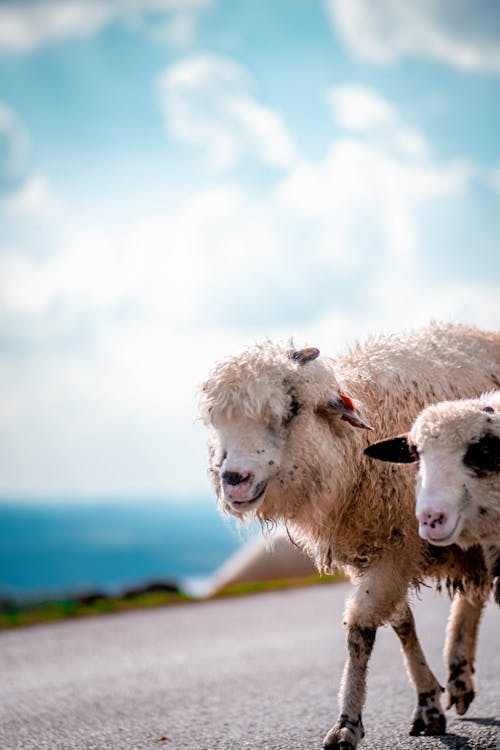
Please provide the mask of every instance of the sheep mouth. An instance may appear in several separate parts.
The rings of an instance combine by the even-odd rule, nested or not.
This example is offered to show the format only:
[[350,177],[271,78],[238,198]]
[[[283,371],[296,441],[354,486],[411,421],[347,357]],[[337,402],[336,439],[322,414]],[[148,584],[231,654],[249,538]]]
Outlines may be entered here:
[[263,497],[266,491],[268,482],[265,480],[257,484],[255,493],[251,499],[247,500],[231,500],[231,504],[235,510],[242,511],[250,509],[256,505]]
[[451,544],[455,541],[459,534],[457,533],[461,520],[461,516],[459,515],[453,528],[452,531],[444,536],[434,536],[428,533],[427,534],[427,538],[430,543],[434,545],[441,546],[445,546]]

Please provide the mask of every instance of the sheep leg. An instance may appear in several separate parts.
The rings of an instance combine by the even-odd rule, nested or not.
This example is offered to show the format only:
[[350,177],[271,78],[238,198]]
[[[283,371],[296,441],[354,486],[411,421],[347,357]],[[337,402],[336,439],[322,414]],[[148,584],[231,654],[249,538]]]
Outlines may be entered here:
[[446,734],[446,719],[440,704],[440,695],[444,690],[430,669],[427,663],[417,636],[413,614],[406,601],[404,601],[389,620],[400,641],[408,673],[417,691],[418,703],[413,716],[409,734],[414,735],[424,734],[429,735]]
[[340,697],[341,711],[337,721],[325,738],[323,745],[324,750],[354,750],[364,735],[361,713],[365,698],[367,665],[372,650],[377,628],[354,625],[347,625],[347,636],[348,658],[344,670]]
[[345,620],[347,631],[347,659],[344,669],[339,696],[340,712],[337,721],[327,734],[323,743],[323,750],[355,750],[364,735],[364,731],[361,714],[365,700],[367,666],[373,647],[378,626],[388,620],[398,602],[403,599],[408,583],[394,580],[394,575],[389,575],[387,568],[373,568],[366,573],[366,578],[346,607]]
[[471,601],[458,591],[453,600],[447,628],[445,650],[445,656],[447,660],[449,669],[448,690],[449,700],[447,709],[455,705],[457,714],[464,715],[475,696],[473,676],[477,634],[480,619],[486,601],[478,597]]

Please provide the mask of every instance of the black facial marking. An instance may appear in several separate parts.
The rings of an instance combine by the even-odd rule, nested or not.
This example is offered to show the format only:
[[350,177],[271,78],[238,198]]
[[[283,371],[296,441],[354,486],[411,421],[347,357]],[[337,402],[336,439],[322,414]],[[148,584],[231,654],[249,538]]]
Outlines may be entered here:
[[287,426],[299,412],[301,408],[301,405],[298,401],[294,392],[291,387],[289,391],[290,400],[290,404],[288,412],[283,421],[283,425]]
[[477,477],[483,477],[490,473],[500,472],[500,438],[491,434],[486,434],[479,439],[479,441],[469,445],[463,459],[463,463],[474,472]]
[[296,416],[298,413],[300,409],[300,405],[295,396],[296,395],[292,395],[292,399],[291,401],[289,415],[290,415],[290,419]]

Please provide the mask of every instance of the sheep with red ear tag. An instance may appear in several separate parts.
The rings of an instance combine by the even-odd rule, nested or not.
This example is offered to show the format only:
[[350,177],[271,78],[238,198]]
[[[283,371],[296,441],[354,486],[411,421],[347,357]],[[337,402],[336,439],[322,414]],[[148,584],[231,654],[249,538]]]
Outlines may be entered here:
[[[319,569],[328,572],[340,567],[359,585],[343,616],[347,630],[348,655],[341,687],[339,717],[323,740],[326,750],[355,749],[364,735],[362,717],[367,667],[378,626],[391,623],[401,642],[408,670],[417,692],[417,704],[410,727],[411,734],[437,734],[445,731],[445,717],[440,705],[441,686],[427,665],[416,635],[412,613],[407,601],[408,591],[426,578],[449,580],[451,585],[474,596],[474,606],[455,608],[448,636],[449,674],[453,673],[459,640],[464,639],[474,647],[477,625],[489,587],[487,569],[476,562],[481,550],[451,546],[431,555],[429,543],[418,535],[414,514],[414,479],[412,467],[394,467],[367,459],[363,453],[375,428],[379,436],[403,432],[427,402],[459,397],[470,397],[493,386],[492,374],[500,368],[500,335],[462,326],[433,326],[409,335],[378,337],[334,360],[324,358],[314,346],[300,349],[265,341],[217,364],[201,388],[201,415],[209,429],[209,473],[222,511],[243,520],[258,519],[264,528],[284,524],[293,540],[314,558]],[[450,699],[463,714],[473,694],[471,673],[450,687]],[[402,439],[398,451],[406,451]]]

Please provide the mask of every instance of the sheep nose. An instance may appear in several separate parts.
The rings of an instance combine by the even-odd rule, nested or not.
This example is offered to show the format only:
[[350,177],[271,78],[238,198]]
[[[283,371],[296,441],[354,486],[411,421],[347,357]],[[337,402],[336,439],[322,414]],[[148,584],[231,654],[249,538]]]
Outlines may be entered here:
[[429,513],[422,513],[420,516],[420,523],[425,526],[429,526],[433,529],[437,527],[445,524],[447,520],[447,516],[442,512],[438,512],[433,514]]
[[244,475],[238,472],[234,471],[225,471],[222,475],[222,479],[230,485],[235,486],[239,484],[249,477],[248,475]]

